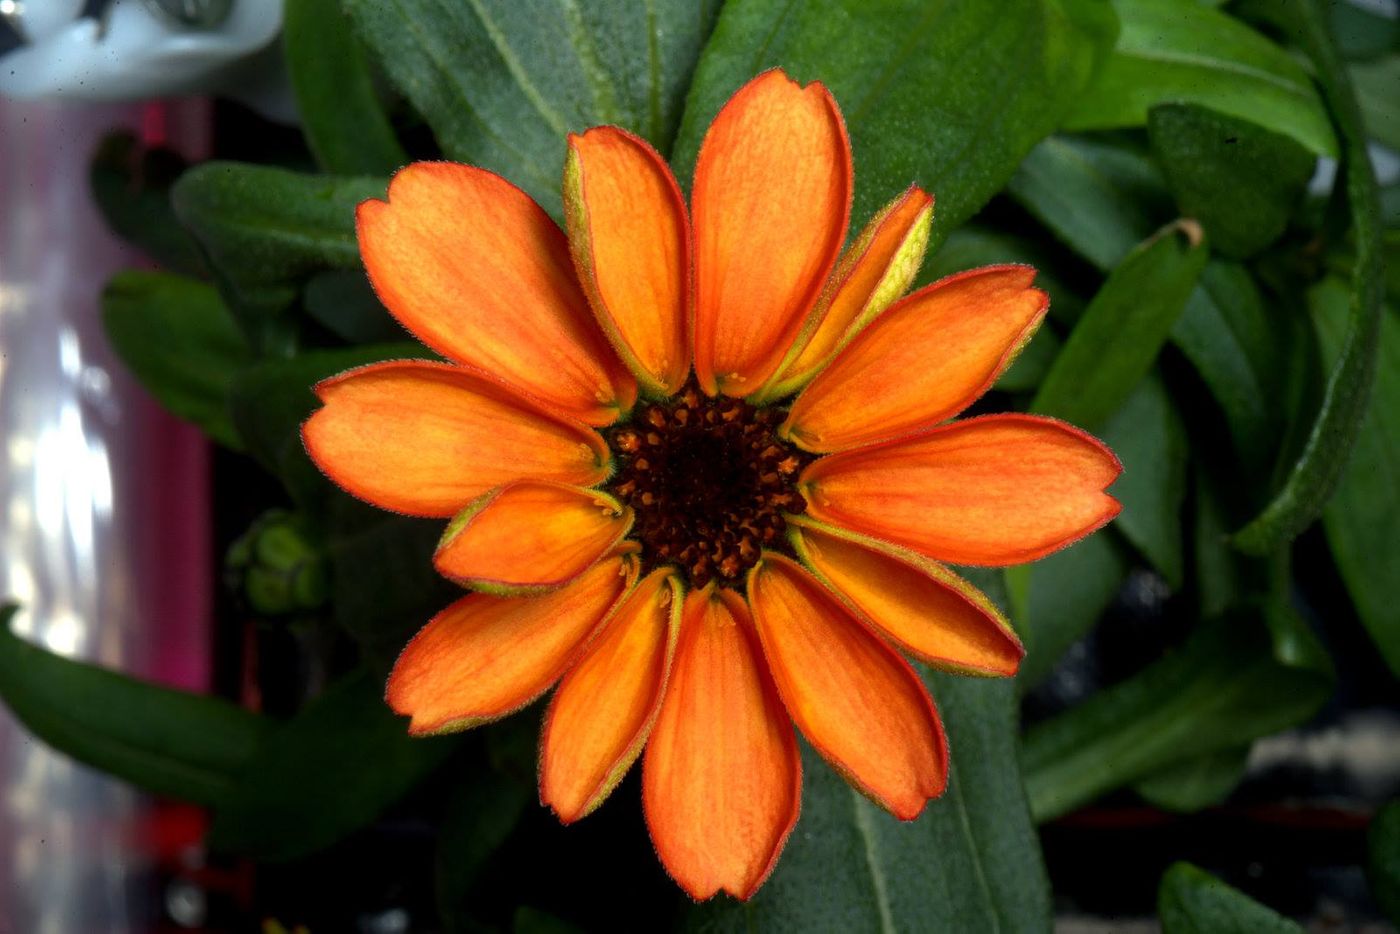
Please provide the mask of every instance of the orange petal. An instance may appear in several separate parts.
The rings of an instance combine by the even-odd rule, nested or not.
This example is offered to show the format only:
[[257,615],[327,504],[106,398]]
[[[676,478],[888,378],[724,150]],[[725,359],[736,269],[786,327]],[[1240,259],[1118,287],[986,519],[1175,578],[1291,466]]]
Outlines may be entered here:
[[1003,676],[1015,675],[1025,650],[1002,612],[979,590],[944,566],[908,550],[802,517],[789,519],[789,533],[796,552],[820,580],[859,611],[863,619],[902,648],[929,664],[961,673]]
[[417,735],[456,731],[500,718],[530,703],[559,678],[587,639],[623,597],[635,579],[635,562],[630,556],[616,555],[595,565],[568,586],[538,597],[505,597],[476,593],[457,601],[431,620],[403,650],[389,678],[386,699],[395,712],[411,716],[410,732]]
[[365,200],[356,211],[359,242],[367,273],[381,300],[399,321],[431,347],[454,360],[478,368],[592,425],[609,424],[635,400],[635,384],[598,329],[575,277],[565,236],[547,214],[524,193],[495,174],[475,167],[447,162],[418,162],[401,169],[390,182],[387,201]]
[[703,901],[722,889],[743,900],[753,895],[772,869],[799,814],[801,769],[795,734],[765,668],[746,608],[735,592],[707,590],[691,594],[685,605],[682,629],[662,709],[646,749],[643,773],[643,804],[654,845],[665,868],[694,899]]
[[815,82],[803,88],[775,69],[750,81],[728,101],[706,133],[697,161],[692,196],[696,258],[697,299],[694,338],[695,373],[704,391],[746,395],[760,387],[776,368],[797,335],[832,268],[845,235],[849,215],[852,178],[849,144],[839,109],[824,85]]
[[671,569],[657,569],[636,587],[576,666],[563,678],[551,702],[541,739],[540,792],[542,802],[552,808],[564,823],[570,823],[590,813],[605,799],[640,753],[660,709],[679,631],[683,593],[680,582]]
[[749,598],[764,654],[786,708],[805,737],[853,785],[901,820],[914,820],[928,800],[942,793],[947,781],[947,746],[939,719],[923,683],[907,662],[875,635],[795,562],[780,555],[766,554],[749,574]]
[[927,556],[956,564],[1001,565],[1032,561],[1076,541],[1111,520],[1122,506],[1104,491],[1121,473],[1121,464],[1105,445],[1078,429],[1053,419],[1021,415],[995,415],[959,421],[913,438],[828,456],[810,464],[800,478],[811,517],[907,547]]
[[422,361],[395,361],[358,368],[320,382],[314,389],[324,405],[302,425],[303,441],[312,460],[343,489],[380,507],[412,515],[442,517],[453,516],[490,488],[519,479],[534,478],[584,485],[596,483],[608,476],[610,455],[604,440],[584,425],[557,417],[494,381],[455,366]]
[[1046,294],[1030,286],[1036,270],[1025,266],[994,266],[949,276],[905,298],[860,333],[798,396],[781,431],[805,449],[824,452],[837,451],[901,436],[951,418],[988,389],[1039,325],[1049,304]]
[[800,351],[781,367],[755,401],[782,398],[804,385],[849,341],[902,295],[918,272],[927,246],[933,215],[933,198],[914,185],[877,213],[842,258],[819,301],[814,331]]
[[450,523],[434,556],[435,567],[443,575],[463,585],[488,592],[505,594],[539,592],[567,583],[613,548],[632,526],[632,511],[610,496],[593,490],[549,482],[522,481],[502,486],[473,502]]
[[564,180],[564,197],[570,245],[581,282],[604,332],[645,389],[659,395],[672,395],[684,382],[691,364],[686,339],[691,300],[691,256],[690,227],[682,194],[667,164],[646,142],[620,128],[604,126],[570,137]]

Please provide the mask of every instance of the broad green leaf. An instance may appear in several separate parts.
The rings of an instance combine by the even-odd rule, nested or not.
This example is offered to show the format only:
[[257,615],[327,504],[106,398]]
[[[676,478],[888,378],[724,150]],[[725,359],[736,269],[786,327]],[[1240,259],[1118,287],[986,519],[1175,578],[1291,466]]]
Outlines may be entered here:
[[1030,407],[1032,412],[1058,417],[1091,432],[1100,429],[1127,399],[1151,367],[1193,289],[1208,255],[1197,227],[1184,221],[1166,228],[1131,252],[1108,277],[1071,333]]
[[1316,0],[1293,0],[1283,11],[1291,15],[1301,44],[1315,65],[1323,91],[1339,127],[1343,143],[1342,176],[1357,246],[1357,259],[1351,281],[1351,305],[1346,333],[1337,359],[1327,379],[1323,399],[1300,454],[1283,484],[1262,512],[1234,536],[1235,545],[1248,553],[1267,556],[1294,538],[1316,519],[1336,487],[1363,419],[1374,375],[1384,288],[1382,249],[1377,190],[1351,82],[1337,54]]
[[26,728],[58,751],[154,793],[206,805],[219,804],[234,787],[236,774],[250,759],[268,727],[263,718],[228,702],[143,682],[96,666],[61,657],[18,637],[10,628],[15,606],[0,607],[0,696]]
[[[1400,549],[1395,548],[1400,522],[1400,323],[1394,313],[1386,314],[1381,325],[1376,380],[1371,401],[1335,495],[1328,502],[1323,511],[1324,528],[1339,571],[1360,618],[1392,671],[1400,675]],[[1340,354],[1346,332],[1348,294],[1344,283],[1330,278],[1311,291],[1309,302],[1323,352],[1330,363]]]
[[241,772],[236,788],[219,802],[206,842],[213,849],[237,852],[276,861],[296,858],[320,850],[371,822],[436,768],[457,744],[453,738],[410,738],[406,719],[396,716],[385,703],[383,680],[362,670],[337,682],[290,719],[269,731]]
[[1232,749],[1227,749],[1183,761],[1146,777],[1134,785],[1134,790],[1149,803],[1165,810],[1182,813],[1194,812],[1220,803],[1236,788],[1244,777],[1251,746],[1245,745]]
[[1110,491],[1124,506],[1114,525],[1141,552],[1174,590],[1184,584],[1184,562],[1181,512],[1186,490],[1188,456],[1186,429],[1161,379],[1150,372],[1103,427],[1102,438],[1123,462],[1123,474]]
[[447,157],[480,165],[512,180],[557,217],[561,211],[561,181],[567,134],[602,124],[618,125],[641,134],[665,153],[675,131],[691,73],[714,19],[717,0],[652,0],[646,3],[585,4],[530,0],[341,0],[367,44],[374,50],[389,78],[428,121]]
[[1400,149],[1400,54],[1393,54],[1375,61],[1352,65],[1349,69],[1366,131],[1369,135],[1392,149]]
[[1337,155],[1337,143],[1325,110],[1306,71],[1281,48],[1230,15],[1196,3],[1177,0],[1113,0],[1121,25],[1116,47],[1065,123],[1066,130],[1099,129],[1145,125],[1151,107],[1169,101],[1199,103],[1291,136],[1318,155]]
[[1163,177],[1145,147],[1130,138],[1061,134],[1045,139],[1023,160],[1008,185],[1007,192],[1070,248],[1105,272],[1118,264],[1139,243],[1176,215]]
[[1400,925],[1400,800],[1393,800],[1380,809],[1373,819],[1368,831],[1368,864],[1367,868],[1371,889],[1376,901],[1392,922]]
[[116,274],[102,292],[103,324],[110,343],[145,388],[170,412],[197,425],[214,440],[236,450],[241,446],[229,416],[228,393],[235,376],[253,362],[253,355],[244,336],[214,288],[200,281],[163,273],[130,270]]
[[1224,255],[1237,258],[1249,257],[1275,242],[1282,234],[1312,175],[1317,158],[1292,138],[1261,127],[1257,123],[1193,104],[1164,104],[1151,108],[1148,125],[1152,145],[1175,195],[1182,215],[1196,218],[1204,228],[1214,250]]
[[1365,60],[1377,58],[1389,52],[1400,51],[1400,20],[1380,14],[1363,6],[1365,0],[1340,0],[1327,5],[1329,24],[1337,42],[1340,53],[1348,60]]
[[930,803],[918,821],[901,824],[852,789],[804,744],[802,815],[771,878],[748,903],[720,899],[690,909],[685,928],[705,932],[790,931],[855,933],[905,930],[988,931],[1050,931],[1049,894],[1035,834],[1028,820],[1016,767],[1014,690],[1009,682],[934,674],[925,676],[945,720],[950,748],[950,784],[945,796]]
[[482,920],[472,914],[472,892],[493,854],[508,838],[535,796],[532,787],[492,771],[478,770],[457,781],[442,822],[434,858],[435,892],[443,927],[451,934],[481,931]]
[[1110,791],[1132,784],[1173,765],[1249,743],[1254,739],[1303,722],[1315,713],[1331,691],[1331,675],[1314,667],[1282,660],[1260,611],[1250,611],[1205,624],[1183,645],[1131,678],[1101,692],[1068,711],[1026,730],[1022,752],[1022,765],[1033,816],[1042,822],[1073,810]]
[[329,173],[376,175],[387,174],[408,161],[408,157],[399,144],[375,90],[368,59],[338,0],[286,0],[284,5],[283,42],[285,61],[304,135],[320,166]]
[[332,269],[313,274],[308,280],[302,295],[302,306],[307,315],[347,342],[354,344],[382,343],[405,339],[405,330],[380,302],[362,270]]
[[858,225],[911,183],[918,183],[937,198],[931,250],[1003,186],[1025,154],[1050,131],[1082,92],[1114,36],[1114,21],[1107,5],[1081,0],[1016,0],[995,4],[966,0],[931,5],[913,0],[882,0],[864,3],[793,4],[785,0],[737,0],[726,4],[698,66],[673,157],[679,178],[689,179],[705,129],[726,100],[745,82],[768,67],[782,67],[797,80],[826,82],[843,110],[857,168],[853,221]]
[[[980,266],[1010,263],[1022,263],[1037,268],[1036,287],[1047,292],[1051,301],[1049,315],[1057,321],[1072,325],[1081,316],[1085,306],[1083,298],[1071,287],[1059,268],[1062,257],[1056,256],[1051,245],[1015,235],[974,222],[952,231],[940,249],[929,258],[917,279],[917,285],[928,284],[940,278]],[[1033,342],[1043,333],[1051,333],[1047,327],[1038,330]]]
[[[1010,392],[1030,391],[1036,389],[1044,379],[1062,348],[1062,341],[1051,328],[1041,327],[1017,355],[1011,365],[998,377],[993,389]],[[1043,287],[1045,283],[1038,281],[1038,286]]]
[[1303,934],[1303,928],[1190,863],[1177,862],[1163,876],[1158,896],[1158,910],[1164,934]]
[[93,199],[108,225],[117,235],[139,247],[156,263],[174,272],[197,274],[203,272],[203,263],[190,236],[176,221],[170,201],[170,188],[187,167],[187,161],[173,150],[159,147],[146,148],[132,132],[123,130],[104,136],[93,158],[89,173],[89,181]]

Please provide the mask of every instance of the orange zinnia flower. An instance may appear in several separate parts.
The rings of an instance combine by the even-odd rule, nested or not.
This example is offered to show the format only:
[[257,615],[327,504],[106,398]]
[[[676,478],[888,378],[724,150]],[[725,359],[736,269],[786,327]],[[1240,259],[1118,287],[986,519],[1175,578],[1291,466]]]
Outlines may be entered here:
[[922,262],[933,199],[913,186],[877,214],[838,263],[850,212],[853,167],[842,117],[828,90],[770,70],[739,90],[708,129],[695,170],[691,218],[667,163],[641,139],[612,126],[570,137],[564,184],[568,236],[522,191],[482,168],[441,162],[412,164],[393,177],[387,201],[368,200],[358,210],[358,235],[367,272],[384,305],[412,332],[453,363],[390,361],[341,374],[316,387],[323,406],[303,426],[309,455],[342,488],[378,506],[416,516],[453,517],[434,559],[440,572],[474,590],[436,616],[401,653],[386,698],[419,735],[462,729],[515,712],[558,683],[543,726],[540,798],[568,823],[596,808],[643,750],[643,809],[661,862],[691,897],[751,896],[770,872],[799,813],[800,761],[793,725],[851,783],[898,818],[912,820],[947,784],[946,741],[923,681],[894,647],[933,665],[979,675],[1013,675],[1024,649],[998,608],[943,564],[1004,565],[1037,559],[1103,526],[1120,507],[1104,490],[1121,472],[1115,456],[1094,438],[1058,421],[1016,414],[949,421],[990,387],[1041,321],[1048,303],[1027,266],[994,266],[951,276],[897,301]]

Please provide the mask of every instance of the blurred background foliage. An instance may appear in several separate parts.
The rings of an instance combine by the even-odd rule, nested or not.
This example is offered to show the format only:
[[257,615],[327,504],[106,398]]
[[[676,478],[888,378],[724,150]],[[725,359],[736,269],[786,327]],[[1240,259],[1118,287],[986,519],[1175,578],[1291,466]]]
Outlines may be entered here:
[[[260,884],[249,912],[344,931],[365,912],[405,905],[417,930],[1048,930],[1054,907],[1092,910],[1097,884],[1151,891],[1165,931],[1298,931],[1308,891],[1276,911],[1182,859],[1210,850],[1183,837],[1145,858],[1084,854],[1073,837],[1074,814],[1198,813],[1240,797],[1261,739],[1392,704],[1400,671],[1400,22],[1359,5],[1314,0],[286,0],[285,61],[302,120],[301,137],[225,110],[219,154],[241,159],[188,165],[113,136],[95,157],[92,190],[112,226],[160,263],[113,278],[103,298],[110,340],[149,390],[223,449],[215,478],[222,542],[228,546],[221,625],[234,646],[255,641],[257,667],[225,673],[224,698],[194,697],[58,658],[0,629],[0,695],[49,744],[160,795],[209,805],[209,847],[226,860],[254,860]],[[313,407],[317,379],[369,361],[428,352],[409,341],[376,300],[358,263],[352,209],[380,195],[394,168],[419,157],[482,164],[516,182],[558,218],[566,133],[609,122],[638,132],[667,155],[686,186],[704,127],[746,79],[776,65],[803,81],[824,80],[840,102],[850,127],[857,175],[855,228],[912,180],[936,194],[932,253],[919,283],[976,265],[1033,263],[1052,298],[1050,319],[981,407],[1060,416],[1103,436],[1121,456],[1123,514],[1106,530],[1035,565],[970,573],[1007,609],[1029,650],[1013,683],[925,674],[948,724],[952,787],[915,824],[899,824],[863,800],[808,752],[802,822],[759,896],[692,906],[665,878],[646,842],[635,788],[626,787],[597,815],[565,831],[534,804],[538,708],[458,737],[412,741],[381,701],[383,677],[399,648],[455,589],[435,576],[429,559],[440,524],[392,516],[353,502],[326,482],[301,450],[297,427]],[[1400,811],[1384,809],[1364,841],[1339,860],[1368,864],[1360,911],[1400,918]],[[1268,831],[1229,823],[1233,845],[1267,860]],[[1356,842],[1378,800],[1352,800]],[[1076,861],[1106,873],[1099,884],[1078,877]],[[1133,830],[1097,839],[1132,849]],[[1390,174],[1379,187],[1367,146]]]

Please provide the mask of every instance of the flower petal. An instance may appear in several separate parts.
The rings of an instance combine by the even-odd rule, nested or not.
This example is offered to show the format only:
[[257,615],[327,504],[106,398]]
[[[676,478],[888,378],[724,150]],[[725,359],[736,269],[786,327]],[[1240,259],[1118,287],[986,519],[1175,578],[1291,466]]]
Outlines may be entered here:
[[849,143],[839,109],[824,85],[814,82],[803,89],[779,70],[771,70],[748,82],[724,106],[707,132],[699,152],[692,195],[696,257],[697,300],[694,337],[695,373],[704,391],[744,395],[753,392],[772,374],[801,328],[836,260],[848,224],[852,183]]
[[749,598],[764,654],[786,708],[805,737],[852,784],[901,820],[915,819],[928,800],[943,793],[947,777],[947,750],[942,728],[928,693],[914,670],[794,561],[769,553],[749,573]]
[[541,740],[540,769],[540,801],[552,808],[565,824],[582,818],[602,803],[639,755],[659,712],[680,626],[683,593],[680,580],[671,569],[659,569],[640,582],[577,664],[564,676],[550,704]]
[[933,214],[933,197],[913,185],[874,216],[838,264],[820,300],[814,330],[798,354],[791,354],[754,401],[783,398],[805,384],[850,340],[905,293],[921,265],[928,242]]
[[924,555],[956,564],[1001,565],[1032,561],[1076,541],[1111,520],[1122,506],[1104,491],[1121,473],[1121,464],[1105,445],[1078,429],[1053,419],[1022,415],[994,415],[960,421],[908,439],[824,457],[808,466],[800,479],[811,517],[910,548]]
[[789,534],[796,552],[822,583],[849,602],[878,632],[930,665],[962,673],[1003,676],[1015,675],[1025,651],[1006,617],[983,593],[946,567],[902,548],[798,516],[789,519]]
[[401,169],[390,182],[387,201],[367,200],[356,210],[359,242],[367,273],[380,299],[400,322],[431,347],[453,360],[478,368],[592,425],[610,424],[635,401],[635,383],[600,333],[576,280],[564,234],[540,207],[511,183],[483,169],[449,162],[418,162]]
[[606,442],[588,427],[557,417],[496,382],[455,366],[421,361],[393,361],[355,369],[323,381],[314,388],[324,405],[302,425],[302,438],[313,461],[336,483],[352,494],[378,506],[410,515],[445,517],[454,515],[492,487],[528,477],[589,486],[607,477],[610,457]]
[[941,280],[903,299],[853,339],[797,398],[781,431],[807,450],[832,452],[889,439],[935,425],[957,414],[990,387],[1042,320],[1049,303],[1046,294],[1030,286],[1036,270],[1023,266],[995,266],[964,272]]
[[743,900],[756,891],[772,869],[795,822],[800,808],[801,765],[794,732],[768,675],[745,606],[732,590],[691,593],[685,604],[682,629],[663,706],[646,749],[643,772],[643,804],[654,845],[665,868],[694,899],[703,901],[722,889]]
[[446,577],[474,589],[501,594],[539,592],[567,583],[617,545],[632,524],[632,511],[607,494],[578,487],[539,481],[519,481],[499,488],[478,499],[454,519],[445,532],[433,559],[436,569]]
[[428,623],[403,650],[389,678],[386,699],[395,712],[411,716],[410,733],[417,735],[459,731],[504,716],[530,703],[559,678],[587,639],[611,613],[636,579],[635,559],[620,553],[593,566],[568,586],[539,597],[500,597],[476,592],[452,604]]
[[617,127],[604,126],[570,137],[564,180],[564,196],[570,246],[581,281],[602,329],[644,388],[658,395],[671,395],[683,384],[691,366],[687,335],[692,295],[690,226],[681,192],[666,162],[645,141]]

